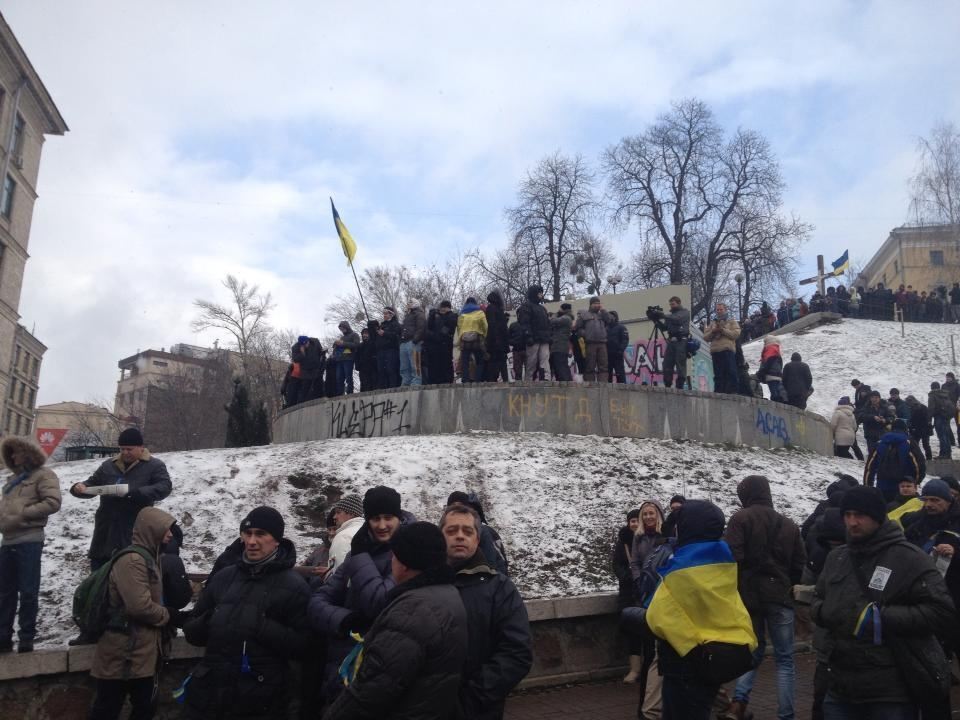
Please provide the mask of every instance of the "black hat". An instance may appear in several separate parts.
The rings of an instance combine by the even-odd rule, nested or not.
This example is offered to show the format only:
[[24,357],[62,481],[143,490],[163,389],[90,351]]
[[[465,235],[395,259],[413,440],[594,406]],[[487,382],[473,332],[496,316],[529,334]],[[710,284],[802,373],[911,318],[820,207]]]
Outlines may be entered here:
[[635,518],[639,519],[640,515],[640,509],[636,508],[629,511],[626,516],[628,521]]
[[447,560],[446,543],[443,535],[438,527],[428,522],[419,521],[408,525],[401,526],[394,534],[390,540],[390,547],[397,560],[410,569],[424,571],[434,570],[445,566]]
[[278,541],[283,539],[285,526],[284,520],[280,513],[274,508],[267,506],[259,506],[249,512],[240,525],[240,531],[256,528],[266,531]]
[[684,545],[692,543],[714,541],[718,540],[722,537],[725,525],[725,519],[721,510],[711,502],[703,500],[690,500],[685,502],[683,506],[676,511],[676,523],[678,531],[678,545]]
[[799,352],[794,352],[791,357],[791,361],[795,361],[798,362],[802,361],[802,358]]
[[475,492],[454,491],[448,496],[447,503],[448,507],[455,504],[462,504],[472,508],[477,512],[480,517],[482,522],[486,523],[484,511],[481,501]]
[[390,515],[401,518],[401,495],[395,490],[385,486],[376,486],[365,493],[363,501],[363,512],[366,519],[380,515]]
[[122,447],[129,446],[144,446],[144,441],[140,430],[134,427],[130,427],[122,431],[119,436],[118,442],[118,446]]
[[595,296],[591,297],[590,296],[589,303],[590,305],[601,302],[599,298]]
[[671,505],[677,502],[683,505],[686,501],[684,496],[677,494],[670,498],[668,505]]
[[950,489],[959,493],[960,493],[960,483],[957,479],[952,476],[948,475],[944,475],[940,477],[941,481],[947,484]]
[[452,304],[450,300],[442,300],[439,305],[439,307],[444,308],[452,308]]
[[572,305],[569,303],[565,303],[560,304],[560,309],[564,311],[567,311],[572,310]]
[[941,479],[934,478],[926,482],[923,486],[921,493],[921,497],[934,497],[942,499],[952,503],[953,499],[949,486]]
[[846,491],[840,504],[841,512],[854,511],[866,515],[879,523],[883,523],[886,519],[886,504],[881,491],[876,488],[859,485]]

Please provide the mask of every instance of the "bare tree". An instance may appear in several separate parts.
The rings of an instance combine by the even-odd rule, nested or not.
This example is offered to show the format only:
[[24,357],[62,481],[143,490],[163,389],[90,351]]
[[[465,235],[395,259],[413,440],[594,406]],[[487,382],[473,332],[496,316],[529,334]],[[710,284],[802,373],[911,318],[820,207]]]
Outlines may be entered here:
[[919,166],[917,173],[911,180],[911,210],[918,223],[939,223],[960,224],[960,130],[951,122],[941,122],[933,128],[929,137],[918,139]]
[[544,263],[542,272],[546,281],[545,288],[556,301],[563,296],[564,288],[570,285],[563,280],[568,276],[568,268],[579,244],[588,231],[591,219],[598,207],[594,194],[595,176],[581,156],[567,157],[558,152],[543,158],[519,186],[516,205],[506,209],[505,214],[517,251],[525,251]]
[[260,294],[258,286],[239,280],[232,275],[227,275],[222,284],[230,292],[230,302],[225,305],[202,299],[195,300],[194,305],[199,311],[199,317],[192,321],[191,326],[195,332],[211,329],[225,330],[231,336],[245,366],[250,351],[261,336],[271,331],[267,321],[274,306],[270,293]]

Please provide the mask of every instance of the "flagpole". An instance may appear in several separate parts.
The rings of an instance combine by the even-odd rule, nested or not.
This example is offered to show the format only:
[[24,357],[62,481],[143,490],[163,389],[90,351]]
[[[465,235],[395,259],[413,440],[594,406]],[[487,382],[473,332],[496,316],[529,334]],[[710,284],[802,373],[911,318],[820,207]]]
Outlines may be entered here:
[[355,271],[352,261],[350,261],[349,264],[354,277],[360,299],[364,310],[364,314],[366,318],[368,325],[370,321],[369,316],[358,280]]

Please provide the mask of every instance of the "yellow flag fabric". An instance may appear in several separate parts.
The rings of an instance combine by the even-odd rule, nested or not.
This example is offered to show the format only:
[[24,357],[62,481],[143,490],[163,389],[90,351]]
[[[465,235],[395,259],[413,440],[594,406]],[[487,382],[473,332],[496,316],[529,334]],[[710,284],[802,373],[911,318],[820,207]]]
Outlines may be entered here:
[[682,658],[699,645],[709,642],[721,642],[737,645],[747,645],[752,653],[758,645],[750,617],[740,597],[737,587],[737,567],[730,550],[724,541],[691,544],[680,547],[661,574],[662,579],[651,600],[646,615],[647,624],[655,635],[666,641]]
[[355,242],[340,217],[331,197],[331,206],[336,229],[341,242],[343,252],[348,261],[348,264],[352,264],[357,251],[357,247]]
[[893,510],[888,512],[888,518],[902,527],[902,518],[907,514],[921,510],[923,506],[923,502],[917,497],[915,497]]

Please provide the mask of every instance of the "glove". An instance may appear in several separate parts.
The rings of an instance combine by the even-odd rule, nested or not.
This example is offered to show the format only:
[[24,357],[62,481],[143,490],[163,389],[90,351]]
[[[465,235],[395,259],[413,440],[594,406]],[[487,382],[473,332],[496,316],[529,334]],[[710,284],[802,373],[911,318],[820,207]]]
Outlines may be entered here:
[[352,612],[345,617],[338,628],[339,634],[345,637],[349,637],[351,632],[359,629],[361,618],[360,613]]
[[375,544],[370,535],[368,528],[364,526],[353,536],[351,543],[351,555],[354,556],[364,553],[368,553],[374,548]]

